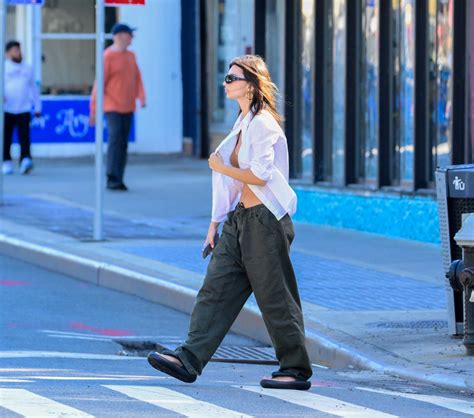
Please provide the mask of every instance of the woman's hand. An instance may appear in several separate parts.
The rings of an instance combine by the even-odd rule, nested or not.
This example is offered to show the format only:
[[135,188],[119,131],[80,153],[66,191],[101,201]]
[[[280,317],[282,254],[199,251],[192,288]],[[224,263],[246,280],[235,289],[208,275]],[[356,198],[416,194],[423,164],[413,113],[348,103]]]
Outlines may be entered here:
[[222,156],[217,152],[218,153],[212,153],[209,158],[208,162],[209,166],[212,170],[217,172],[221,172],[223,167],[225,166]]
[[213,222],[212,221],[209,227],[207,235],[203,248],[204,248],[209,244],[210,244],[212,249],[215,245],[214,238],[218,228],[218,225],[220,224]]

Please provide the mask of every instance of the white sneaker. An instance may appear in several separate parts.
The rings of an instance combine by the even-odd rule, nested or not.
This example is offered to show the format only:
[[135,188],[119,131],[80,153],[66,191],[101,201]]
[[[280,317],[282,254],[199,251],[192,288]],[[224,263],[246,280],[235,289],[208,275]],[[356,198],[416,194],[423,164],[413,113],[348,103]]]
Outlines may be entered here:
[[33,163],[31,159],[29,158],[25,158],[21,161],[20,168],[20,173],[23,174],[27,174],[31,171],[33,167]]
[[3,175],[9,175],[13,174],[14,170],[13,169],[13,165],[12,161],[4,161],[2,165],[2,171]]

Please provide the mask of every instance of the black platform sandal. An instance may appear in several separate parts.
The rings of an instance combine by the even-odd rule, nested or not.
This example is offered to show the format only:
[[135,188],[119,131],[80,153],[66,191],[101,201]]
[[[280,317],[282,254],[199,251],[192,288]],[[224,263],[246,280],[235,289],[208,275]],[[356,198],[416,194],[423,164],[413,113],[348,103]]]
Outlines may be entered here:
[[[279,389],[302,390],[309,390],[311,387],[311,382],[307,380],[302,379],[288,373],[278,371],[272,373],[272,379],[263,379],[260,382],[261,387],[269,389]],[[291,381],[278,381],[273,379],[273,378],[277,377],[292,377],[297,380]]]
[[170,350],[164,350],[160,353],[156,352],[150,352],[147,358],[149,363],[152,367],[177,379],[187,383],[192,383],[196,381],[197,376],[188,372],[184,366],[180,366],[168,360],[159,354],[168,355],[177,358],[176,354]]

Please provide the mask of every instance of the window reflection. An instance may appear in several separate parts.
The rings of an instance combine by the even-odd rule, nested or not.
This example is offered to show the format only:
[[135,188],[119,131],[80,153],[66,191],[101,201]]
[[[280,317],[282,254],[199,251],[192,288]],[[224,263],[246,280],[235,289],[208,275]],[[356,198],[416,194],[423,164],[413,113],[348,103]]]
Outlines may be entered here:
[[414,39],[414,0],[392,0],[393,15],[393,44],[394,48],[393,61],[393,113],[392,117],[393,123],[394,153],[392,173],[393,184],[400,184],[413,181],[414,135]]
[[432,156],[430,175],[433,180],[435,167],[449,165],[451,160],[452,108],[452,64],[453,22],[453,0],[430,0],[429,4],[430,66],[430,133]]
[[42,76],[42,94],[63,95],[71,94],[86,95],[90,93],[95,76],[95,43],[91,40],[44,40],[42,45],[43,49]]
[[[266,34],[265,39],[266,43],[265,50],[265,54],[266,62],[270,72],[273,81],[278,88],[281,96],[285,90],[284,81],[284,70],[285,28],[284,11],[285,3],[279,0],[267,0],[266,5]],[[284,100],[278,100],[278,109],[283,115],[284,111]]]
[[302,130],[302,173],[304,177],[312,177],[313,169],[313,106],[314,78],[313,74],[314,64],[314,34],[315,30],[314,25],[314,18],[315,0],[301,0],[302,20],[302,39],[301,78],[302,82],[301,86]]
[[42,9],[42,31],[45,33],[95,33],[95,13],[94,0],[46,0]]
[[254,35],[253,31],[254,11],[254,0],[209,0],[208,19],[213,23],[209,25],[208,41],[209,45],[209,77],[210,81],[209,92],[210,105],[212,110],[212,121],[215,128],[221,128],[225,131],[230,128],[235,120],[238,110],[238,105],[235,101],[227,100],[222,83],[228,71],[228,66],[232,59],[243,54],[249,54],[253,52]]
[[232,23],[231,15],[236,13],[236,2],[227,2],[224,0],[219,0],[217,11],[217,26],[218,30],[217,39],[218,44],[217,49],[216,66],[214,70],[215,77],[214,80],[215,89],[214,94],[215,105],[213,113],[213,121],[224,122],[228,119],[231,124],[232,113],[237,114],[237,103],[232,101],[226,102],[224,88],[221,83],[228,71],[228,63],[235,57],[239,55]]
[[469,122],[470,136],[470,151],[471,151],[469,164],[474,162],[474,4],[471,4],[470,11],[470,17],[469,21],[471,22],[470,28],[469,41],[469,112],[470,118]]
[[362,34],[364,38],[362,56],[362,80],[361,93],[362,107],[364,115],[361,131],[359,153],[359,159],[358,170],[361,181],[367,180],[372,181],[376,179],[377,173],[378,149],[378,106],[379,66],[378,52],[379,38],[378,28],[379,14],[379,0],[362,0]]
[[346,0],[333,0],[332,11],[332,33],[333,37],[332,42],[332,60],[333,64],[332,69],[333,74],[332,77],[333,82],[332,115],[333,119],[332,128],[332,174],[334,183],[339,184],[343,184],[344,180],[344,146],[345,142],[344,138],[345,134],[345,85],[346,63]]
[[6,37],[7,41],[12,39],[16,39],[16,29],[15,25],[16,19],[16,7],[14,6],[7,6],[6,25]]
[[[95,75],[95,42],[91,40],[85,40],[82,35],[93,35],[95,31],[95,13],[94,0],[46,0],[41,8],[42,46],[42,93],[52,95],[66,95],[70,94],[85,95],[90,93]],[[112,26],[117,20],[118,8],[105,8],[105,31],[109,32]],[[55,35],[54,39],[47,39],[53,34]]]

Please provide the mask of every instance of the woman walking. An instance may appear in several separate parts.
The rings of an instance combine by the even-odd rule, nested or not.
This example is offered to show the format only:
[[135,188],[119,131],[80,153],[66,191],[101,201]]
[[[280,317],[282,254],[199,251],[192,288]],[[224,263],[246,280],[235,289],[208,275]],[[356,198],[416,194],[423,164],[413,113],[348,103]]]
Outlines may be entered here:
[[[310,388],[311,366],[306,349],[302,310],[295,275],[289,255],[290,246],[295,235],[290,216],[296,211],[296,196],[288,183],[288,150],[285,136],[280,126],[282,119],[276,109],[276,86],[272,83],[266,64],[259,56],[247,55],[233,59],[224,82],[227,97],[239,103],[240,113],[232,131],[209,158],[209,166],[212,170],[213,201],[212,206],[212,219],[205,244],[210,244],[213,252],[203,285],[198,294],[191,318],[187,341],[173,351],[167,350],[149,353],[148,361],[155,368],[185,382],[194,382],[221,343],[249,296],[253,292],[272,341],[280,367],[270,378],[261,380],[260,385],[265,388],[306,390]],[[219,243],[213,242],[220,222],[225,221]]]

